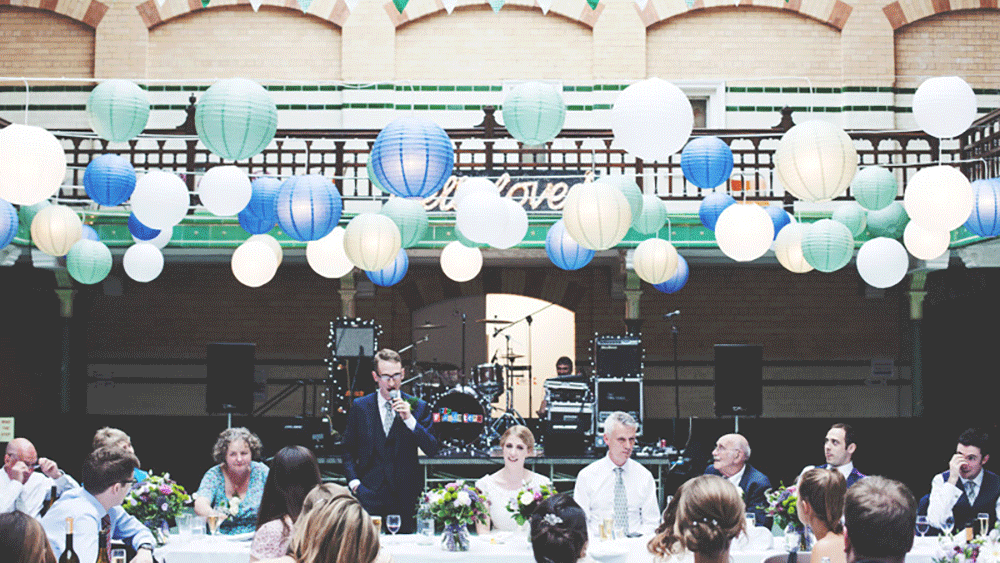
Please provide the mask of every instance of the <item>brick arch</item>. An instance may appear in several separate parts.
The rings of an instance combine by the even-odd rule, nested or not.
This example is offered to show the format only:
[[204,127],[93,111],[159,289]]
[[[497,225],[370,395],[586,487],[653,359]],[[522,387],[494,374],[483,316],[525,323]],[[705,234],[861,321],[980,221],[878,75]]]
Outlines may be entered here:
[[[841,32],[853,10],[851,6],[840,0],[836,0],[832,3],[822,0],[739,0],[734,7],[740,8],[766,8],[793,13],[819,22]],[[639,9],[637,4],[635,7],[647,29],[654,25],[682,15],[723,7],[734,8],[733,0],[696,0],[689,9],[685,3],[660,3],[650,0],[643,11]]]
[[[250,6],[249,0],[213,0],[207,8],[202,6],[201,0],[166,0],[162,6],[158,6],[156,0],[148,0],[135,6],[148,30],[168,21],[190,13],[224,7],[243,6]],[[341,28],[351,12],[343,0],[336,0],[332,8],[328,2],[318,0],[311,3],[309,9],[305,15],[330,22]],[[301,14],[302,12],[297,0],[262,0],[260,5],[286,9]]]
[[[392,1],[385,3],[384,8],[396,28],[428,16],[437,15],[447,16],[447,12],[440,0],[410,0],[403,12],[398,12]],[[556,0],[548,11],[548,16],[558,15],[592,29],[604,8],[604,3],[599,3],[596,9],[591,9],[587,3],[576,0]],[[504,8],[515,7],[534,9],[540,9],[536,0],[506,0]],[[471,6],[479,8],[488,7],[482,0],[458,0],[457,4],[455,9]]]
[[26,0],[19,2],[14,2],[10,0],[0,0],[0,5],[10,5],[22,8],[30,8],[55,13],[96,29],[107,11],[109,6],[97,0],[70,0],[62,2],[55,0]]
[[904,7],[898,0],[883,5],[883,11],[894,31],[898,30],[910,24],[926,18],[944,13],[984,9],[997,10],[998,6],[997,0],[976,0],[979,6],[969,6],[953,9],[949,0],[916,0],[908,1]]

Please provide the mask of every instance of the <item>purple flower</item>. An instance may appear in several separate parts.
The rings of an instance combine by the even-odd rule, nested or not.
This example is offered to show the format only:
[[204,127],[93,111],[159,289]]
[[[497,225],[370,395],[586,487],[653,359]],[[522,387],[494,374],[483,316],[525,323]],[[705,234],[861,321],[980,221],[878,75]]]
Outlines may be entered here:
[[164,495],[168,495],[172,492],[170,487],[166,485],[161,485],[159,489],[160,493]]

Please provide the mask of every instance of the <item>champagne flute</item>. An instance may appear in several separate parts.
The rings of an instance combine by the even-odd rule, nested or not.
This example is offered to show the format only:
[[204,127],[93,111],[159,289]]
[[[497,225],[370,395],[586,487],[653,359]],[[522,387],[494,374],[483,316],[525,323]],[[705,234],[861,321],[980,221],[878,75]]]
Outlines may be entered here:
[[977,517],[979,525],[979,536],[986,536],[988,532],[989,518],[989,513],[978,513]]
[[207,517],[208,526],[210,535],[216,535],[221,524],[227,517],[226,515],[218,512],[214,512]]
[[919,536],[923,538],[929,529],[929,523],[926,516],[917,516],[916,521],[916,530]]
[[954,520],[953,516],[948,516],[943,523],[942,530],[946,535],[951,536],[952,531],[954,528]]
[[393,536],[398,532],[401,526],[401,516],[396,514],[387,515],[387,528]]

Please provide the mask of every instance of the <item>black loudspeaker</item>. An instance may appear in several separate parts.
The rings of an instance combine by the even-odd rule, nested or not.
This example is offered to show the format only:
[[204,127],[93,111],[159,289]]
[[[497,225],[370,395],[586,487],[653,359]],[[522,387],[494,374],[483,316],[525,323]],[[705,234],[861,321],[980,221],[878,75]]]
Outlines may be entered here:
[[754,345],[715,344],[715,368],[714,409],[716,416],[762,416],[762,346]]
[[255,343],[210,343],[207,347],[207,363],[206,406],[207,413],[229,413],[250,414],[253,409],[253,404],[255,357]]

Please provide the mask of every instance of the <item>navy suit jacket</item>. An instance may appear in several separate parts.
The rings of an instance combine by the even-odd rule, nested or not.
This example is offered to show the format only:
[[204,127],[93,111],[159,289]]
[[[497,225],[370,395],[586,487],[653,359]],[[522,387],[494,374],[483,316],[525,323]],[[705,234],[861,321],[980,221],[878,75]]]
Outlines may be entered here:
[[[747,463],[739,485],[744,493],[744,501],[748,512],[755,512],[757,524],[761,526],[769,525],[765,518],[768,504],[765,493],[772,487],[768,477]],[[720,472],[710,463],[704,473],[713,475],[722,476]]]

